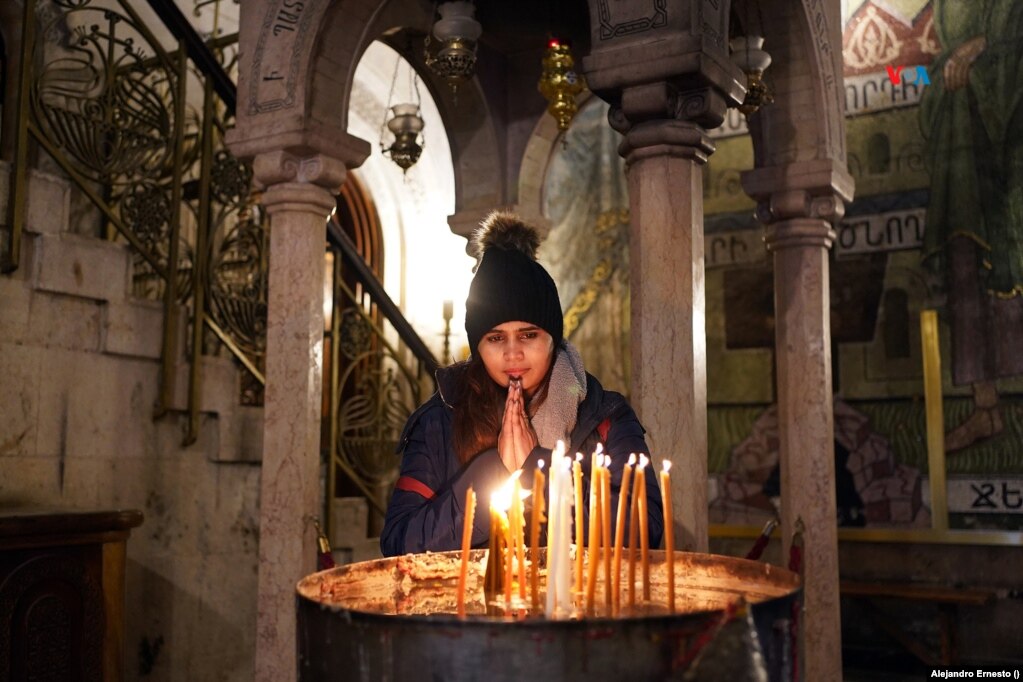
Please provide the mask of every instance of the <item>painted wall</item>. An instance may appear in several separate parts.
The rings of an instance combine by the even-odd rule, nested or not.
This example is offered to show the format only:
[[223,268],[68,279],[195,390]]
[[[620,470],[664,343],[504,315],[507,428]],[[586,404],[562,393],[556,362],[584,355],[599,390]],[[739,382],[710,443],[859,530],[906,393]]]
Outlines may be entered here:
[[[993,0],[971,3],[919,0],[878,3],[866,0],[843,3],[845,78],[849,169],[856,181],[856,196],[839,228],[831,262],[832,337],[840,524],[928,528],[930,520],[919,311],[939,311],[950,523],[953,528],[1023,528],[1023,355],[1016,350],[1023,328],[1023,147],[1007,132],[1023,125],[1023,48],[1023,9],[1016,3]],[[773,271],[750,200],[740,188],[739,173],[752,166],[752,148],[743,117],[735,110],[715,135],[717,148],[705,170],[710,498],[713,522],[760,524],[774,513],[771,497],[777,497],[777,422],[774,404]],[[591,100],[553,155],[545,186],[545,209],[555,226],[544,252],[561,288],[567,317],[578,294],[585,309],[574,336],[592,371],[619,388],[627,384],[627,255],[614,258],[607,277],[600,272],[602,235],[624,249],[626,225],[599,233],[603,213],[628,207],[621,188],[615,134],[602,125],[605,107]]]

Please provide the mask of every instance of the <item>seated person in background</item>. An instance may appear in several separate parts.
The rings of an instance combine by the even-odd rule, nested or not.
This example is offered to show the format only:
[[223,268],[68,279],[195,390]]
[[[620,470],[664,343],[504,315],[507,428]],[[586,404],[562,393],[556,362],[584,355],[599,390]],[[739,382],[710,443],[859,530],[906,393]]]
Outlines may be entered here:
[[[471,241],[477,263],[466,304],[466,329],[472,354],[468,360],[437,371],[438,391],[409,418],[397,447],[403,454],[399,477],[387,511],[380,546],[385,557],[412,552],[455,550],[460,547],[466,492],[470,485],[477,494],[480,507],[486,509],[492,492],[520,468],[523,486],[532,486],[534,468],[541,459],[549,464],[557,440],[564,440],[568,453],[583,452],[584,487],[588,492],[591,464],[589,455],[599,441],[611,458],[612,518],[616,512],[624,467],[631,453],[648,453],[643,428],[622,394],[604,390],[598,380],[585,372],[579,352],[563,337],[562,309],[554,280],[534,258],[540,241],[536,230],[509,214],[493,213],[483,222]],[[656,476],[647,476],[649,546],[659,547],[663,530],[662,506]],[[474,547],[486,546],[489,539],[489,514],[476,512],[471,540]]]

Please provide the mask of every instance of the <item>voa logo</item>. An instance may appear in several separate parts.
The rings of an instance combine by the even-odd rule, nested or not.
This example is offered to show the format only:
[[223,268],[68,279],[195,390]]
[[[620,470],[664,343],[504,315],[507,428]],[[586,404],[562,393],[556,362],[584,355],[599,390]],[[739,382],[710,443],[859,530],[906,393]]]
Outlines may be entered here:
[[903,65],[897,66],[890,65],[886,67],[889,80],[894,85],[900,85],[903,81],[907,84],[928,85],[931,83],[925,66],[920,65],[907,67]]

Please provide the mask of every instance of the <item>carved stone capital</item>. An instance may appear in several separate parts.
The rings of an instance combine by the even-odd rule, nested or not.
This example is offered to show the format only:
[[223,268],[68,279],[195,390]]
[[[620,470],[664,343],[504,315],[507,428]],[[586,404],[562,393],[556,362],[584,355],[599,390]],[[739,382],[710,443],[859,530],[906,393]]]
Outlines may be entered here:
[[836,223],[844,216],[845,203],[852,200],[853,181],[846,169],[832,159],[819,159],[778,166],[759,168],[742,173],[741,180],[745,192],[757,202],[756,217],[761,223],[768,224],[785,220],[806,218],[820,220],[830,223]]
[[300,157],[281,150],[258,154],[253,161],[253,172],[257,183],[264,189],[261,202],[270,214],[286,211],[293,211],[322,213],[325,217],[335,205],[335,197],[346,176],[347,170],[343,162],[324,155]]
[[258,125],[254,123],[228,131],[227,142],[232,154],[241,159],[249,159],[265,154],[272,154],[281,151],[299,158],[322,156],[338,160],[349,169],[358,168],[370,154],[371,148],[369,143],[334,127],[312,121],[294,121],[290,120]]
[[261,186],[266,187],[282,183],[310,183],[336,192],[345,180],[347,169],[343,161],[320,154],[303,157],[281,150],[258,154],[253,161],[253,170],[255,179]]
[[668,81],[661,81],[622,88],[620,105],[614,107],[616,120],[612,121],[609,114],[609,121],[616,130],[620,130],[620,126],[629,127],[648,121],[664,119],[695,122],[708,129],[718,127],[724,119],[727,109],[727,103],[722,93],[713,87],[702,87],[683,89]]
[[826,220],[811,218],[793,218],[772,223],[767,226],[765,232],[765,244],[768,251],[773,252],[788,248],[801,247],[817,247],[829,250],[836,236],[835,232]]
[[626,134],[632,125],[619,105],[611,105],[608,112],[608,123],[613,129],[621,134]]
[[628,129],[624,139],[619,146],[619,153],[629,165],[646,158],[665,155],[693,160],[704,164],[716,148],[703,128],[693,122],[664,119],[644,122]]

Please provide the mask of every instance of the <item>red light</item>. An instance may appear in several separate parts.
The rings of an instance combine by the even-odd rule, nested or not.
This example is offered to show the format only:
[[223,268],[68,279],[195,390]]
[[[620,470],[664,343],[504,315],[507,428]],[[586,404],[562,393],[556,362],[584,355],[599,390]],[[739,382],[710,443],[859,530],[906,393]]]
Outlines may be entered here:
[[552,48],[560,46],[560,41],[556,38],[551,38],[548,43],[548,48]]

